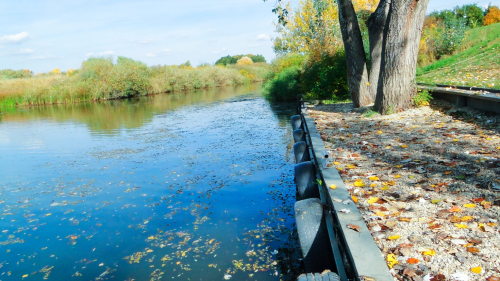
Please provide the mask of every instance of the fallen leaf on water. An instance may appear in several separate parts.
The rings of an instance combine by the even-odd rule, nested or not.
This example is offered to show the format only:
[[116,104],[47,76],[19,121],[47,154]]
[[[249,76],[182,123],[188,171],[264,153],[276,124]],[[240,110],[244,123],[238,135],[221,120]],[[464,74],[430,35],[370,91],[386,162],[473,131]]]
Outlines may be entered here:
[[330,185],[331,190],[332,189],[336,189],[337,188],[335,184],[331,184],[333,185]]
[[392,268],[396,263],[397,265],[398,261],[395,255],[394,254],[391,254],[387,255],[387,261],[389,268]]
[[358,232],[361,232],[361,230],[359,226],[351,224],[348,224],[347,227],[354,230]]
[[177,264],[178,265],[182,262],[179,261],[175,263]]
[[389,237],[386,239],[392,240],[396,240],[400,238],[402,236],[396,235],[394,235]]
[[406,261],[410,264],[418,264],[419,262],[419,260],[414,258],[410,258]]
[[464,204],[464,207],[469,208],[473,208],[477,205],[475,204]]
[[482,272],[482,267],[474,267],[472,269],[471,267],[471,271],[474,273],[479,274]]
[[460,212],[461,210],[459,207],[455,206],[454,206],[448,211],[451,212]]
[[26,274],[22,276],[22,280],[23,279],[29,276],[30,275]]

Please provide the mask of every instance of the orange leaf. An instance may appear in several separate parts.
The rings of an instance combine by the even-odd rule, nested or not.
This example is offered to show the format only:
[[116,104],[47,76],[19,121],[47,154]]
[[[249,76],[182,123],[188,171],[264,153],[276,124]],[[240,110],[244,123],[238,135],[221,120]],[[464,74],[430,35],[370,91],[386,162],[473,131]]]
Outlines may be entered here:
[[455,206],[454,206],[448,211],[451,212],[460,212],[461,210],[459,207]]
[[474,198],[476,199],[472,199],[472,202],[478,203],[483,201],[485,199],[483,198]]
[[354,230],[358,232],[361,232],[361,230],[359,226],[351,224],[348,224],[347,227]]
[[473,267],[475,268],[471,268],[471,270],[473,273],[480,274],[482,272],[482,268],[480,267]]
[[410,258],[406,261],[410,264],[418,264],[419,262],[419,260],[414,258]]
[[468,252],[473,253],[478,253],[481,251],[477,248],[473,247],[468,247],[467,250]]
[[358,201],[357,197],[353,195],[354,196],[351,196],[353,201],[356,203],[358,202]]

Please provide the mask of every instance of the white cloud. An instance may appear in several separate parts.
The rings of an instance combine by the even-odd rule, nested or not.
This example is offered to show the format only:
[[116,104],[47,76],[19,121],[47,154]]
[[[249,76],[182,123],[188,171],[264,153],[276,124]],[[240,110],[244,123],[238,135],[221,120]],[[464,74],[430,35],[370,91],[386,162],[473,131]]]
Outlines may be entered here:
[[264,34],[259,34],[256,39],[256,40],[261,41],[266,41],[271,39],[272,38],[268,35]]
[[167,52],[170,52],[172,50],[170,49],[166,48],[161,51]]
[[24,55],[34,53],[34,50],[32,49],[27,48],[23,49],[16,49],[5,51],[7,52],[0,53],[0,56],[4,56],[19,55]]
[[41,55],[42,56],[35,56],[28,59],[35,60],[52,59],[58,59],[63,57],[59,56],[49,55],[45,56]]
[[226,49],[226,47],[222,48],[222,51],[225,51]]
[[32,36],[26,32],[21,32],[21,33],[13,35],[6,35],[0,38],[0,43],[5,44],[13,44],[20,43],[24,41],[28,40],[33,37]]
[[89,57],[95,54],[92,52],[90,52],[86,54],[86,57]]
[[152,53],[149,53],[145,56],[148,57],[157,57],[157,55]]

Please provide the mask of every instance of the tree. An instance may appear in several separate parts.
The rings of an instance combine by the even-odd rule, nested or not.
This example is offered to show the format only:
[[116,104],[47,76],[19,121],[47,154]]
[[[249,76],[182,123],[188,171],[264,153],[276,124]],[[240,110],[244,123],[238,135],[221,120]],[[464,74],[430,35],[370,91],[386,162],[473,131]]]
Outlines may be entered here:
[[483,25],[487,26],[488,25],[500,22],[500,9],[496,6],[489,6],[488,8],[488,12],[484,18],[483,19]]
[[[384,114],[404,110],[411,106],[412,97],[416,94],[416,86],[414,82],[415,77],[419,43],[426,10],[429,0],[381,0],[376,9],[370,16],[368,20],[368,28],[371,66],[368,73],[366,57],[359,24],[352,0],[337,0],[340,28],[347,58],[348,80],[352,100],[355,107],[365,106],[370,104],[375,97],[375,109]],[[282,15],[286,9],[280,9]]]

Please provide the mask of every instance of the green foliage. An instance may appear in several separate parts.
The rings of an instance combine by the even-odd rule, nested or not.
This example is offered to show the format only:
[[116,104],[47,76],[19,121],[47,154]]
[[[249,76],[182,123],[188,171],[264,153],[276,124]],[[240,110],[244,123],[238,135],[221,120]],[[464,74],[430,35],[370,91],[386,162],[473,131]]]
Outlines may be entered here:
[[21,70],[3,69],[5,70],[0,70],[0,79],[5,79],[24,78],[30,78],[33,74],[31,71],[27,70]]
[[223,66],[236,64],[238,60],[245,56],[251,58],[254,64],[255,63],[264,63],[266,62],[265,58],[261,55],[257,55],[249,54],[245,55],[241,54],[243,55],[228,56],[222,57],[214,63],[216,64],[214,65],[223,65]]
[[301,69],[297,66],[292,66],[282,70],[281,72],[277,73],[273,79],[266,81],[264,88],[264,94],[267,99],[274,102],[279,101],[291,101],[296,100],[297,95],[303,93],[299,83]]
[[417,107],[429,105],[430,102],[433,98],[427,90],[422,90],[424,91],[418,91],[416,96],[413,98],[414,102],[414,105]]
[[464,19],[454,18],[443,20],[441,24],[437,28],[437,35],[433,39],[435,51],[436,58],[438,59],[445,55],[452,54],[460,45],[464,39],[466,30],[467,28]]
[[301,83],[302,87],[307,94],[306,98],[322,100],[332,99],[334,97],[337,99],[345,99],[349,97],[349,89],[347,79],[346,57],[344,51],[339,51],[332,56],[328,55],[323,55],[320,61],[316,62],[309,61],[304,66],[301,75]]
[[457,6],[454,10],[457,18],[461,18],[465,19],[465,22],[467,26],[472,28],[483,25],[482,24],[483,19],[484,15],[484,12],[482,8],[477,5],[479,4],[468,4],[461,7]]

